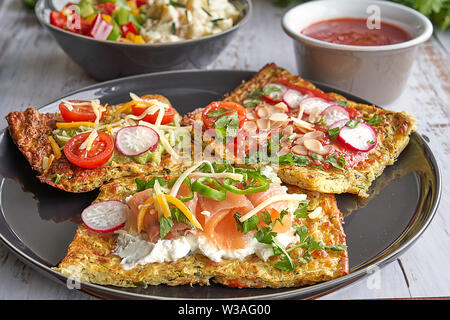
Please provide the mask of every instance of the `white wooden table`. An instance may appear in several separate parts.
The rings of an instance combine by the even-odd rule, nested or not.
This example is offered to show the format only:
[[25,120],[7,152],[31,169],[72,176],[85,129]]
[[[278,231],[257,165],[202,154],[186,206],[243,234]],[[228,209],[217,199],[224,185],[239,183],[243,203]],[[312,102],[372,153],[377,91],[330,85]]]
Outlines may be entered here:
[[[419,49],[418,56],[406,90],[396,101],[387,107],[397,111],[406,110],[419,119],[418,132],[429,137],[431,146],[442,168],[443,191],[440,206],[434,219],[420,239],[402,256],[376,273],[340,290],[320,298],[326,299],[408,298],[415,297],[437,297],[450,296],[450,214],[450,194],[449,190],[450,170],[446,169],[450,152],[450,66],[449,62],[450,34],[450,30],[446,33],[439,32]],[[5,115],[13,110],[22,110],[29,106],[38,106],[73,90],[95,83],[93,79],[88,76],[64,54],[51,37],[38,23],[32,11],[24,8],[20,0],[0,0],[0,51],[0,129],[6,126]],[[238,34],[232,43],[209,68],[214,69],[230,69],[257,70],[269,62],[274,62],[296,74],[296,70],[291,40],[281,31],[280,20],[283,10],[272,6],[269,0],[254,0],[254,12],[250,21]],[[75,290],[69,290],[64,286],[46,278],[21,262],[6,248],[0,243],[0,299],[93,299],[86,294]]]

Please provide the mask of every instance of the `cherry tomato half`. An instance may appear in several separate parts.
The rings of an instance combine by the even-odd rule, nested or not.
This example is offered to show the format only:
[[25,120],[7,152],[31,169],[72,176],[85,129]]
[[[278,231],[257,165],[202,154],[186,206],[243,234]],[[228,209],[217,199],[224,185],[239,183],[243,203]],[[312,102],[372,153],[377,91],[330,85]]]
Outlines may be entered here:
[[[94,112],[90,101],[74,100],[70,100],[68,101],[81,105],[76,105],[72,106],[72,110],[70,110],[64,102],[60,102],[59,109],[63,118],[67,122],[76,122],[80,121],[95,122],[96,116]],[[101,121],[104,115],[104,110],[99,117]]]
[[87,139],[90,134],[91,133],[87,132],[75,136],[66,143],[64,147],[64,153],[69,162],[79,167],[91,169],[99,167],[107,162],[113,154],[114,148],[114,143],[112,138],[108,133],[99,132],[89,151],[85,149],[80,149],[81,144]]
[[[155,94],[150,95],[145,95],[140,98],[146,100],[150,100],[154,99],[164,103],[170,107],[165,109],[164,115],[162,119],[161,124],[166,124],[172,122],[174,118],[177,113],[175,109],[172,106],[169,100],[165,97],[161,95]],[[138,104],[132,105],[132,113],[137,116],[141,115],[149,106],[143,107]],[[155,124],[159,114],[159,110],[153,114],[149,114],[145,116],[142,120],[150,123]]]
[[[206,128],[211,128],[214,124],[217,119],[223,116],[229,115],[233,113],[233,112],[237,112],[239,120],[239,128],[241,128],[246,118],[246,109],[238,103],[222,101],[216,101],[211,103],[206,107],[202,113],[203,122]],[[219,111],[220,115],[210,115],[214,111]]]

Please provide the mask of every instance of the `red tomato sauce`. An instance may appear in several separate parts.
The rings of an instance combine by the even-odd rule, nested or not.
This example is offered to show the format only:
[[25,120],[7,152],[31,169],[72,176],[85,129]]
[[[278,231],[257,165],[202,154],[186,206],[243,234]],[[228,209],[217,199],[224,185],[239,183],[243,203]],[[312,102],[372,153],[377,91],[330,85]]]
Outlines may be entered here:
[[404,42],[409,40],[412,38],[410,34],[404,30],[394,25],[381,21],[379,29],[369,29],[366,22],[366,19],[352,18],[341,18],[337,19],[325,20],[313,24],[300,31],[303,35],[327,42],[347,45],[366,46],[372,46],[389,45]]

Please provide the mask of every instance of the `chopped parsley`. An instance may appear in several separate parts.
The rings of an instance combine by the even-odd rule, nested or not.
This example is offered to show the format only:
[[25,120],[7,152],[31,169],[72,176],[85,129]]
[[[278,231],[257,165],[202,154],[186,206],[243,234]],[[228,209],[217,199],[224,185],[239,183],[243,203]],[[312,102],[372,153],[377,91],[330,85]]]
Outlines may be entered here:
[[135,193],[146,190],[146,189],[153,188],[156,180],[157,181],[158,181],[161,186],[163,187],[167,186],[167,181],[162,177],[154,177],[149,180],[148,181],[137,178],[135,180],[136,186],[137,184],[137,189],[135,192]]
[[331,129],[327,129],[326,131],[327,131],[329,136],[332,141],[336,140],[340,132],[340,128],[339,127],[335,127]]
[[251,100],[247,102],[242,105],[243,106],[247,108],[251,108],[255,107],[261,103],[261,101],[256,99],[252,99],[254,100]]
[[367,123],[368,124],[371,126],[377,125],[378,124],[382,122],[382,119],[377,115],[379,114],[375,114],[371,117],[373,118],[363,118]]
[[217,136],[222,139],[223,142],[225,142],[227,137],[231,137],[232,138],[236,137],[238,133],[239,123],[239,119],[238,115],[236,111],[234,111],[230,114],[224,115],[220,117],[214,122],[214,126]]
[[174,21],[171,25],[171,30],[173,35],[176,35],[176,25]]
[[223,18],[218,18],[216,19],[212,19],[211,22],[212,22],[214,26],[218,26],[218,22],[224,20]]
[[170,2],[169,0],[169,5],[174,6],[172,7],[176,7],[185,8],[186,6],[185,4],[177,2],[171,0]]
[[210,17],[212,17],[212,14],[204,8],[202,7],[200,8]]
[[358,118],[351,120],[347,121],[345,125],[350,128],[353,129],[357,127],[358,125],[362,120],[363,119],[359,119]]
[[59,184],[60,181],[62,177],[64,177],[68,179],[70,178],[65,174],[61,174],[55,173],[51,175],[50,178],[55,179],[55,181],[54,179],[55,184]]
[[348,105],[346,101],[336,100],[335,102],[339,105],[343,107],[348,107]]

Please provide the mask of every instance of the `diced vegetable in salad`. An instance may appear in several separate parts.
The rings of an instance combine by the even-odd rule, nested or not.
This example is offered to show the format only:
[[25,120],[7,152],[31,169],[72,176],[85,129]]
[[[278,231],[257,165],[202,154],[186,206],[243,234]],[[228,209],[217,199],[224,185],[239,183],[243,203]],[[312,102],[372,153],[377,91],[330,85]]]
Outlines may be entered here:
[[138,43],[146,43],[139,33],[143,23],[149,18],[140,7],[148,4],[147,0],[132,0],[128,1],[122,0],[82,0],[78,3],[68,2],[64,8],[60,11],[52,11],[50,14],[50,23],[54,26],[68,31],[87,36],[100,40],[108,40],[121,42]]

